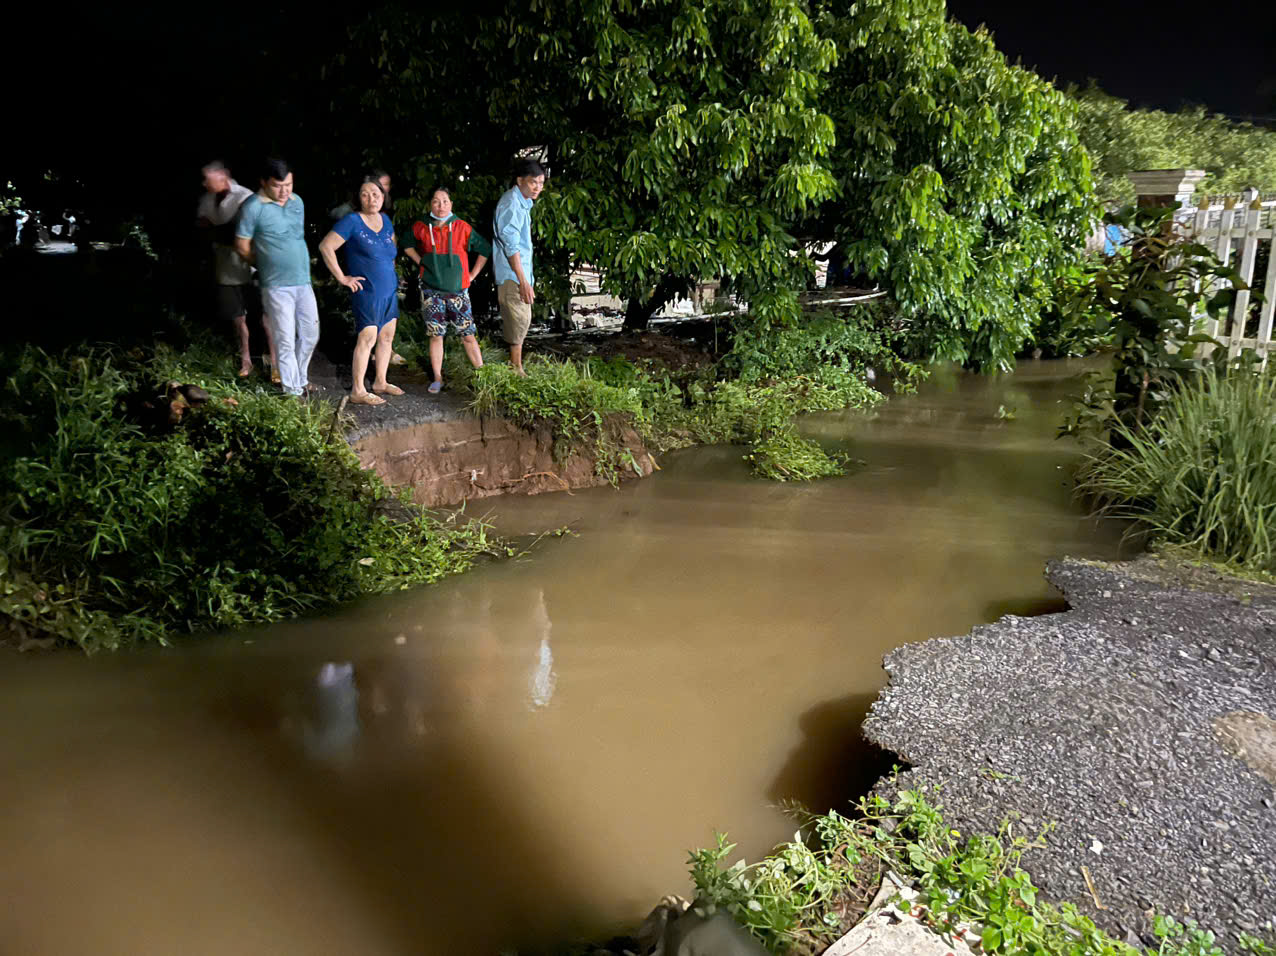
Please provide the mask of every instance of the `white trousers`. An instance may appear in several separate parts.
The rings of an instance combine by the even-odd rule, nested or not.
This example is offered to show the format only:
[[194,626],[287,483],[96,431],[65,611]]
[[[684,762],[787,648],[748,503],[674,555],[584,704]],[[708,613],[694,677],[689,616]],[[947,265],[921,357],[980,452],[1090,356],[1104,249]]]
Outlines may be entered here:
[[319,325],[317,305],[312,286],[308,285],[262,288],[263,308],[272,328],[277,354],[278,369],[284,391],[293,395],[302,395],[308,382],[308,367],[319,338]]

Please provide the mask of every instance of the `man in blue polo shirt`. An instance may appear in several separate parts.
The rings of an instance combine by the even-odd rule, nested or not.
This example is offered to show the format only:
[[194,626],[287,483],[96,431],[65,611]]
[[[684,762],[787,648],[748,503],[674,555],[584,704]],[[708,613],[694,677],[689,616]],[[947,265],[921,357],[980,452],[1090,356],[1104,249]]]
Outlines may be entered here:
[[271,324],[278,355],[279,372],[285,393],[299,396],[312,389],[308,382],[308,367],[319,338],[318,312],[311,282],[309,251],[304,238],[304,204],[300,197],[293,194],[294,175],[287,163],[280,159],[268,159],[262,171],[260,191],[242,204],[236,229],[236,249],[243,258],[257,267],[264,310]]

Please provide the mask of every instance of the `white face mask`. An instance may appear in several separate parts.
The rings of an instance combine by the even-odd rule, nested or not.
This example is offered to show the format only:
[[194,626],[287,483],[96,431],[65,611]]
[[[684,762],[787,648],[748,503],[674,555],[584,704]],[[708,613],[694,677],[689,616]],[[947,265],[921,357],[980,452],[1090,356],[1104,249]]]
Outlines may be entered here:
[[430,214],[431,218],[439,222],[443,222],[451,216],[439,217],[432,212]]

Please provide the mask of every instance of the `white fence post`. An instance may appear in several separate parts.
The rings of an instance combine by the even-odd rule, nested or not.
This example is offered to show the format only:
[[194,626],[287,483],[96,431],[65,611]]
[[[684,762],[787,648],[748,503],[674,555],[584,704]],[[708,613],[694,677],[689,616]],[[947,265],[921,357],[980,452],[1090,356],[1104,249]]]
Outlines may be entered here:
[[1257,232],[1262,208],[1258,201],[1259,192],[1256,188],[1250,187],[1243,192],[1240,211],[1243,233],[1240,250],[1240,277],[1247,287],[1238,291],[1232,310],[1229,351],[1229,358],[1234,358],[1240,353],[1245,336],[1250,297],[1249,286],[1252,282],[1258,245]]
[[[1231,308],[1222,320],[1211,319],[1205,323],[1205,331],[1213,337],[1225,340],[1230,358],[1235,358],[1246,348],[1254,349],[1261,357],[1265,368],[1272,344],[1274,317],[1276,310],[1276,256],[1271,255],[1271,245],[1276,229],[1276,196],[1261,197],[1257,189],[1250,187],[1241,196],[1203,197],[1189,228],[1191,238],[1213,250],[1224,266],[1234,261],[1233,245],[1238,245],[1238,274],[1249,288],[1238,290]],[[1256,335],[1246,336],[1247,319],[1258,287],[1262,287],[1263,298],[1259,310]],[[1267,244],[1268,260],[1265,274],[1256,275],[1261,242]]]

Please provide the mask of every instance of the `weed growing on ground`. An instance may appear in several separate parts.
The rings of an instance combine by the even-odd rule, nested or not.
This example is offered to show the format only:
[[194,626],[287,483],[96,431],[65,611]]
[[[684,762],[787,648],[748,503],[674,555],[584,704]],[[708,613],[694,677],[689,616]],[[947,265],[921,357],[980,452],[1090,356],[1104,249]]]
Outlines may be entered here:
[[564,359],[535,354],[527,358],[527,378],[518,376],[484,345],[488,365],[473,371],[453,352],[445,359],[446,375],[472,393],[472,407],[481,414],[499,414],[526,426],[542,420],[551,423],[563,451],[593,443],[598,473],[615,483],[623,469],[634,466],[620,442],[621,426],[629,423],[650,444],[661,450],[697,443],[736,443],[750,446],[746,458],[758,475],[775,480],[806,480],[843,474],[847,457],[826,452],[820,445],[799,435],[792,419],[800,413],[869,406],[883,399],[866,381],[867,370],[875,365],[895,376],[900,388],[909,389],[922,371],[896,358],[880,334],[850,317],[821,312],[802,325],[782,328],[755,324],[736,330],[735,346],[720,367],[687,376],[650,361],[640,364],[621,358]]
[[1236,564],[1247,570],[1276,573],[1276,416],[1276,378],[1242,370],[1211,370],[1171,385],[1155,418],[1142,427],[1115,422],[1112,444],[1092,440],[1080,476],[1080,490],[1093,496],[1106,514],[1135,519],[1162,541],[1191,548],[1213,559]]
[[[878,796],[862,799],[853,818],[832,811],[823,815],[799,814],[802,825],[794,837],[757,863],[723,865],[735,847],[720,833],[714,847],[692,851],[689,861],[697,894],[694,907],[704,916],[723,908],[774,953],[807,955],[821,952],[856,924],[887,872],[894,872],[918,889],[912,912],[942,936],[965,937],[988,953],[1038,953],[1044,956],[1145,956],[1138,950],[1107,935],[1071,904],[1047,904],[1020,864],[1024,851],[1044,846],[1050,828],[1019,834],[1008,821],[996,835],[982,834],[966,837],[945,825],[940,808],[923,789],[902,791],[892,803]],[[1224,956],[1211,932],[1161,916],[1153,926],[1161,945],[1147,956]],[[1275,952],[1259,938],[1240,933],[1240,952],[1267,954]]]
[[[235,384],[227,360],[208,349],[126,355],[105,349],[53,357],[29,346],[13,361],[0,426],[8,438],[0,483],[0,613],[25,629],[52,634],[90,651],[144,641],[165,642],[170,634],[277,620],[364,594],[423,584],[466,569],[481,555],[508,551],[481,522],[440,519],[393,498],[374,473],[365,472],[338,430],[331,405],[296,401]],[[176,423],[147,421],[135,413],[140,398],[160,391],[167,380],[198,384],[212,393],[209,403],[187,410]]]

